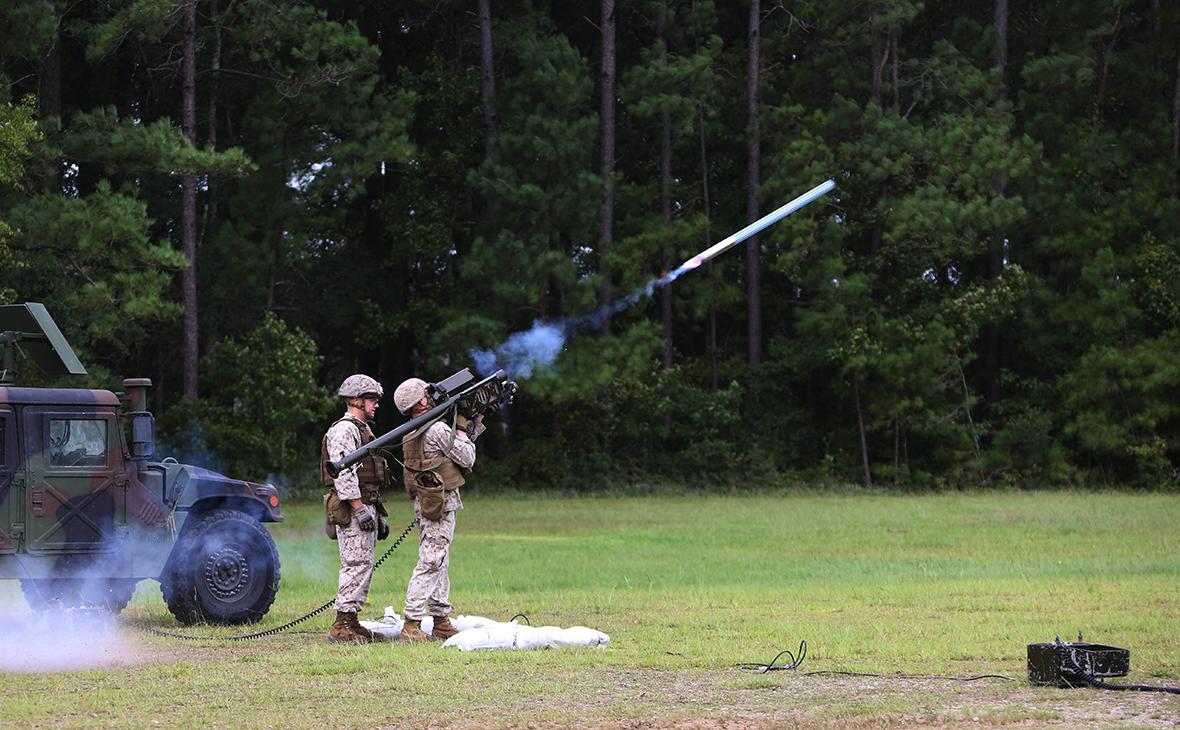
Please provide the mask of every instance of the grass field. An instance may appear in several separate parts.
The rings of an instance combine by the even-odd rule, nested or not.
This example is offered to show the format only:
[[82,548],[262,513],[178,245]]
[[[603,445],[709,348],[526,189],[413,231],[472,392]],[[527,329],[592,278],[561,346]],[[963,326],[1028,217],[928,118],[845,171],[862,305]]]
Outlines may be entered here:
[[[533,624],[588,625],[612,636],[608,649],[466,653],[431,645],[339,646],[325,641],[331,612],[275,637],[238,643],[162,640],[124,626],[110,666],[0,676],[0,724],[7,726],[147,726],[184,724],[196,727],[558,726],[681,727],[988,725],[1174,727],[1180,719],[1180,695],[1030,687],[1026,680],[1025,644],[1075,636],[1131,649],[1132,682],[1180,686],[1180,495],[1051,492],[906,496],[808,494],[573,498],[467,496],[452,556],[452,599],[458,611],[503,619],[525,612]],[[318,507],[288,504],[286,522],[272,528],[282,555],[283,584],[277,602],[260,627],[278,624],[316,607],[335,593],[336,547],[322,537]],[[378,618],[387,604],[400,609],[417,546],[412,538],[376,573],[367,618]],[[124,616],[161,628],[176,629],[154,582],[144,582]],[[808,658],[797,671],[751,674],[734,669],[735,662],[766,661],[803,640],[809,642]],[[1016,680],[905,679],[895,674],[957,675],[1004,674]],[[15,581],[0,583],[0,606],[24,610]],[[871,672],[884,677],[805,676],[816,670]],[[395,535],[410,517],[404,502],[393,504]],[[209,637],[234,632],[198,626],[184,631]]]

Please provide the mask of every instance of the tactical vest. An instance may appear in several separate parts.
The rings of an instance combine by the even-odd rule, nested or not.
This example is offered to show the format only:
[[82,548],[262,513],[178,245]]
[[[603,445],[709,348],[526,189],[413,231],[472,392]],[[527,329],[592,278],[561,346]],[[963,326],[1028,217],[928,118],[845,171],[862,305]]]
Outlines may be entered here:
[[446,456],[440,456],[428,458],[424,457],[424,443],[425,433],[402,444],[404,462],[404,484],[411,497],[415,496],[418,487],[433,488],[441,487],[446,491],[453,491],[465,483],[463,473],[455,462]]
[[[388,468],[384,458],[373,453],[370,453],[357,463],[355,471],[364,504],[374,504],[378,502],[380,490],[389,484]],[[334,426],[342,421],[349,421],[358,428],[362,446],[374,440],[375,437],[367,423],[347,414],[331,425]],[[326,466],[329,459],[325,436],[321,443],[321,472],[323,486],[334,487],[334,480],[328,472]]]

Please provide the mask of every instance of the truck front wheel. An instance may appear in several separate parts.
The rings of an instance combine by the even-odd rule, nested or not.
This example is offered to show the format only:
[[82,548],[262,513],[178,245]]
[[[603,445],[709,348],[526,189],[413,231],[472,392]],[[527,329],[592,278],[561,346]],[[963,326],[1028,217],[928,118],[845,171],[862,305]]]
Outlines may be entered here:
[[161,588],[170,610],[180,622],[187,625],[203,621],[215,624],[240,624],[257,622],[266,614],[273,602],[280,583],[280,567],[277,549],[268,531],[252,516],[233,510],[218,510],[200,516],[195,524],[185,530],[175,545],[161,580]]

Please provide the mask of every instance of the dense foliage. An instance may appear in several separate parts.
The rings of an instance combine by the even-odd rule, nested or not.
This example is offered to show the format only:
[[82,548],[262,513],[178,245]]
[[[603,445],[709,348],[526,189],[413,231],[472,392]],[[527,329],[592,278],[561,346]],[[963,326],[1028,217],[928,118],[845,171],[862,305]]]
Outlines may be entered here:
[[[846,481],[930,488],[1059,484],[1177,487],[1180,457],[1180,7],[1157,0],[1058,0],[1030,3],[899,0],[763,3],[751,44],[750,5],[697,0],[621,2],[616,12],[614,125],[600,125],[603,37],[598,3],[510,0],[490,2],[490,48],[481,38],[481,2],[288,0],[9,0],[0,17],[0,301],[44,301],[102,387],[134,375],[154,380],[153,406],[178,457],[199,451],[243,476],[314,485],[319,435],[334,410],[329,396],[343,376],[362,370],[393,386],[410,374],[437,380],[532,323],[588,314],[608,296],[622,296],[749,221],[748,182],[763,213],[831,177],[838,190],[760,236],[756,278],[740,248],[569,339],[555,364],[535,372],[484,448],[483,483],[588,488],[625,481],[673,479],[709,484]],[[195,178],[199,371],[183,371],[182,180]],[[195,90],[186,107],[184,7],[195,4]],[[605,197],[600,148],[614,134],[613,194]],[[759,70],[754,114],[747,109],[751,57]],[[184,401],[183,378],[200,376],[200,399]],[[184,134],[180,119],[195,107],[195,130]],[[398,421],[387,402],[378,431]]]

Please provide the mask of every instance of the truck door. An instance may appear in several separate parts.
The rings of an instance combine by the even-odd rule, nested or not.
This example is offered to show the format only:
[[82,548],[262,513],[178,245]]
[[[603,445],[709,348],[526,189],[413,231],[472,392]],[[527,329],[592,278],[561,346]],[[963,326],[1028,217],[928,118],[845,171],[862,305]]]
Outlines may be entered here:
[[8,407],[0,406],[0,554],[14,553],[17,547],[17,541],[13,534],[12,523],[21,521],[24,512],[15,508],[19,495],[15,495],[15,474],[17,469],[15,421],[13,411]]
[[26,493],[26,547],[29,554],[96,552],[109,548],[118,528],[125,524],[124,501],[115,491],[126,485],[118,483],[120,458],[118,425],[113,413],[47,407],[25,407],[23,416],[28,470]]

